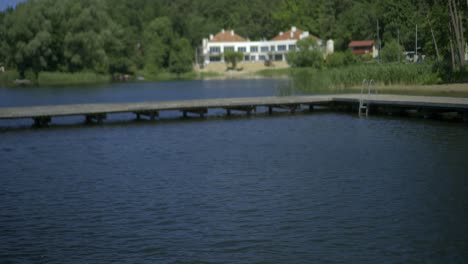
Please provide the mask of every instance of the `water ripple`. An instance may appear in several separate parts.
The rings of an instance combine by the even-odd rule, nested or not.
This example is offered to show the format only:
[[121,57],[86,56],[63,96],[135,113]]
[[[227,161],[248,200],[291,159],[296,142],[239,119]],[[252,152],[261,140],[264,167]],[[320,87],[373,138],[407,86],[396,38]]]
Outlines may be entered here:
[[462,263],[467,261],[465,242],[467,234],[465,202],[467,198],[466,183],[468,134],[465,127],[435,122],[378,118],[358,119],[338,114],[316,114],[288,117],[242,119],[141,126],[104,127],[99,129],[54,130],[46,132],[2,133],[0,191],[0,257],[6,263],[295,263],[325,262],[340,263],[411,262]]

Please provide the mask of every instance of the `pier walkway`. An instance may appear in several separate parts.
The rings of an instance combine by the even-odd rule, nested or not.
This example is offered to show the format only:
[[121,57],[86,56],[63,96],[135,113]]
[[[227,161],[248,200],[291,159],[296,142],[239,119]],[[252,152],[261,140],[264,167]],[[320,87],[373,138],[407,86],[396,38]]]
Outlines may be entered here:
[[134,113],[139,120],[143,116],[154,120],[161,111],[180,111],[184,117],[193,114],[203,116],[208,113],[208,109],[225,109],[227,115],[231,115],[231,111],[240,111],[250,114],[256,111],[257,107],[265,107],[270,115],[277,108],[286,109],[293,113],[306,107],[310,112],[317,106],[355,110],[363,98],[373,111],[404,112],[409,110],[417,111],[429,116],[441,113],[450,112],[456,113],[464,119],[468,119],[468,98],[437,97],[427,96],[379,95],[364,96],[357,94],[340,94],[338,95],[323,95],[301,96],[234,98],[194,100],[129,103],[104,103],[21,107],[0,107],[0,119],[18,119],[33,118],[35,126],[44,126],[51,122],[53,117],[70,116],[84,116],[87,122],[101,122],[106,119],[107,115],[117,113]]

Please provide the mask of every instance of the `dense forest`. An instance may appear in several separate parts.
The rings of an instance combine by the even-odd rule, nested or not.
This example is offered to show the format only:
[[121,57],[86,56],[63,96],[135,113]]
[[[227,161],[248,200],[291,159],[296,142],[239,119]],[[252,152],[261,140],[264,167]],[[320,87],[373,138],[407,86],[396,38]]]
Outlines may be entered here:
[[[416,25],[418,29],[418,40],[421,51],[434,61],[442,61],[452,69],[464,68],[463,58],[467,35],[464,31],[467,27],[468,1],[445,0],[286,0],[121,0],[30,0],[0,13],[0,62],[11,68],[15,68],[23,75],[27,70],[37,74],[43,71],[113,73],[135,73],[139,71],[153,72],[166,71],[177,73],[191,71],[196,47],[200,45],[202,39],[223,29],[234,29],[242,36],[252,39],[270,38],[294,25],[324,39],[333,38],[337,50],[346,50],[349,40],[380,39],[382,47],[397,40],[405,50],[414,50]],[[377,33],[377,20],[380,28]]]

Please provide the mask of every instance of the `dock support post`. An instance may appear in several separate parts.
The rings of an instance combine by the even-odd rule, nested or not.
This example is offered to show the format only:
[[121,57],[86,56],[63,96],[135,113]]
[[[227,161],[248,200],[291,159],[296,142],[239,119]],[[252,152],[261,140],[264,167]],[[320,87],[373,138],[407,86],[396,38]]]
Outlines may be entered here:
[[309,112],[313,112],[314,110],[314,105],[309,105]]
[[464,123],[468,123],[468,112],[463,112],[459,113],[461,116]]
[[437,115],[434,111],[426,110],[420,110],[420,112],[422,115],[424,119],[436,119]]
[[183,115],[183,118],[187,118],[188,117],[188,113],[197,114],[202,118],[208,113],[208,109],[206,108],[198,108],[196,109],[187,109],[181,110]]
[[105,113],[100,113],[96,114],[92,114],[86,115],[85,120],[86,123],[89,124],[94,123],[94,122],[99,124],[103,123],[103,121],[107,118],[107,114]]
[[298,107],[298,105],[291,105],[290,107],[289,105],[289,110],[291,114],[294,114],[296,111]]
[[51,121],[51,117],[49,116],[40,116],[42,117],[37,117],[33,118],[34,122],[33,126],[36,127],[43,127],[48,126],[48,125]]
[[268,114],[271,115],[273,114],[273,107],[272,106],[268,106]]
[[137,120],[140,120],[142,116],[146,116],[151,120],[155,120],[157,116],[158,118],[159,116],[159,112],[157,111],[148,110],[146,111],[142,111],[134,112],[136,115]]
[[226,108],[227,114],[227,116],[231,116],[233,110],[236,111],[241,111],[246,112],[247,115],[250,115],[252,111],[255,111],[255,106],[246,106],[244,107],[232,107]]

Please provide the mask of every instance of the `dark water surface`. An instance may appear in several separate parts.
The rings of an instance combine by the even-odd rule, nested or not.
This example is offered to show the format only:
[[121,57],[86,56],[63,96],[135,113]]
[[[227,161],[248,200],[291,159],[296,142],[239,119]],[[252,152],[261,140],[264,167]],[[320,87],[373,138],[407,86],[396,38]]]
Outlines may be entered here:
[[[334,113],[315,113],[261,117],[162,122],[132,122],[90,127],[84,126],[7,130],[0,131],[0,263],[390,263],[466,263],[468,259],[467,247],[468,231],[467,223],[468,127],[464,124],[423,120],[374,117],[360,119],[354,115]],[[67,103],[98,101],[135,101],[154,98],[179,99],[232,96],[253,96],[276,95],[279,83],[270,80],[221,82],[221,88],[208,91],[205,83],[188,82],[181,92],[162,95],[166,88],[137,87],[134,95],[127,85],[117,86],[115,94],[108,88],[88,89],[89,96],[80,92],[52,91],[29,98],[26,92],[0,88],[2,105],[20,105],[34,102]]]
[[189,81],[169,82],[147,83],[116,83],[99,86],[69,87],[13,87],[9,88],[0,86],[0,107],[66,104],[95,103],[143,102],[150,101],[185,100],[196,99],[225,98],[245,97],[268,96],[275,96],[285,94],[290,94],[294,92],[292,88],[290,80],[268,79],[261,79],[259,80],[240,80],[218,81]]

